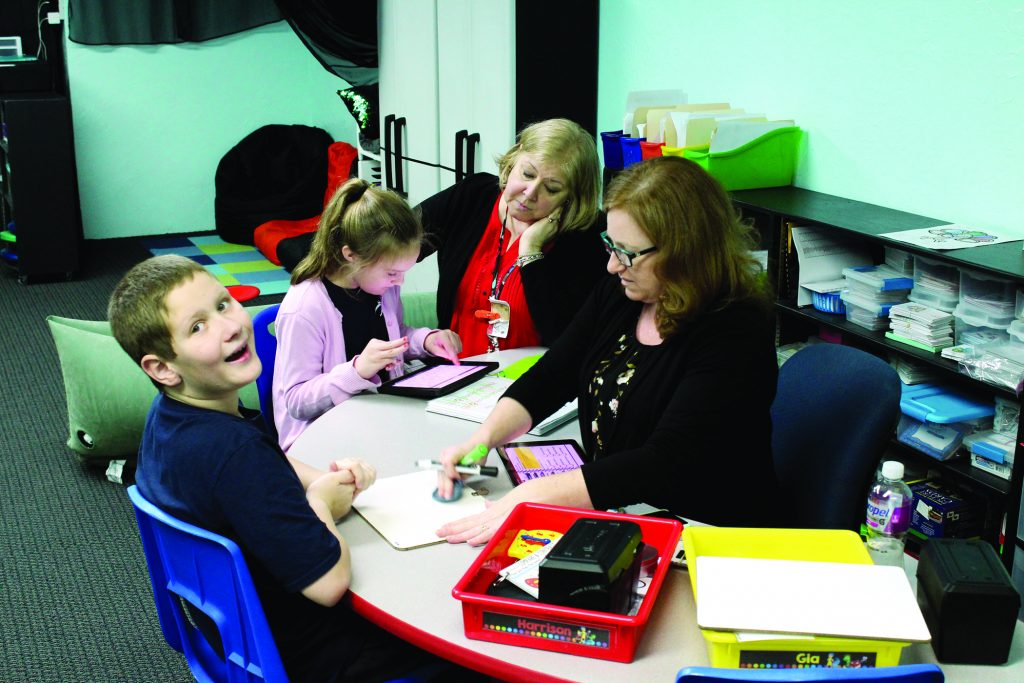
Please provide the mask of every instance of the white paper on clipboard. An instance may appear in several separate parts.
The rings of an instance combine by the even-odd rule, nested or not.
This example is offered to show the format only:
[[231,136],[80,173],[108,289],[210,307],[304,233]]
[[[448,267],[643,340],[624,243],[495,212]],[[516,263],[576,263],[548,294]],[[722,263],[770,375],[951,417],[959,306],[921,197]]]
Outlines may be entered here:
[[791,232],[793,243],[797,253],[799,265],[799,285],[797,295],[797,306],[804,306],[812,304],[811,285],[833,281],[843,277],[842,270],[849,267],[872,265],[872,260],[865,246],[838,237],[834,233],[810,227],[792,227]]
[[421,470],[412,473],[379,479],[368,489],[356,498],[353,507],[387,542],[397,549],[406,550],[445,541],[436,535],[436,530],[447,523],[485,510],[486,506],[483,495],[474,495],[474,490],[467,485],[459,501],[444,503],[433,500],[432,495],[437,485],[437,473],[432,470]]

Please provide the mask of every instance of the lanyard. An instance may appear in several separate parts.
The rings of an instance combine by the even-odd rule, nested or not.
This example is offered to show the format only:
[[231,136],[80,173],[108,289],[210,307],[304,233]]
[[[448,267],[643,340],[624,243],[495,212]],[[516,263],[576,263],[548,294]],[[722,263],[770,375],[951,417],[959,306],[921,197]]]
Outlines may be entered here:
[[498,275],[500,262],[503,252],[503,245],[505,236],[508,213],[507,209],[502,222],[495,261],[492,273],[491,298],[495,299],[499,298],[508,279],[511,274],[516,268],[518,264],[518,260],[513,262],[499,282]]

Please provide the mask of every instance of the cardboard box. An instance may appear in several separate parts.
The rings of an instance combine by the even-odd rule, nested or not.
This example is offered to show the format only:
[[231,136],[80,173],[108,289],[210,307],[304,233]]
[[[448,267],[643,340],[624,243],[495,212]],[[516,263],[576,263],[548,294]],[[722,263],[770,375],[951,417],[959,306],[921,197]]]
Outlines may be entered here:
[[986,504],[983,498],[961,491],[942,482],[932,480],[911,485],[911,489],[914,494],[914,510],[910,529],[925,538],[947,538],[952,537],[965,538],[979,535],[982,531],[986,513]]

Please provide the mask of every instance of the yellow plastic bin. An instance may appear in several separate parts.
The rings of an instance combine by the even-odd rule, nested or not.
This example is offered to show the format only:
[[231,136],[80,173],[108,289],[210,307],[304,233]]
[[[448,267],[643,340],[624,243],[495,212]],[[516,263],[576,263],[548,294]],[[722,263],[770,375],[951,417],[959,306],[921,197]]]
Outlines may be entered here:
[[791,185],[795,171],[797,147],[800,135],[800,127],[792,126],[771,131],[733,150],[712,153],[705,150],[685,150],[685,157],[699,164],[720,182],[727,191]]
[[[745,558],[871,564],[871,559],[859,535],[847,530],[781,529],[759,529],[687,526],[682,535],[691,584],[697,601],[696,558],[700,556],[741,557]],[[910,644],[906,642],[828,637],[791,637],[768,640],[740,641],[734,632],[700,629],[707,643],[710,663],[713,667],[734,668],[756,668],[881,667],[898,665],[902,648]]]

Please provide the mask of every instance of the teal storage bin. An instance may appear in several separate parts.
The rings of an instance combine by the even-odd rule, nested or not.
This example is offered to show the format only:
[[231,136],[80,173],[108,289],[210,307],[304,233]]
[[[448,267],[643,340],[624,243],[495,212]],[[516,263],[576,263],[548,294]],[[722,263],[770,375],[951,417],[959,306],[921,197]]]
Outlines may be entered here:
[[920,384],[912,386],[903,386],[900,405],[902,413],[918,420],[941,424],[950,424],[970,421],[994,416],[994,404],[991,400],[982,401],[960,394],[949,388],[931,384]]
[[801,132],[799,127],[791,126],[774,130],[733,150],[713,153],[697,150],[686,150],[683,156],[699,164],[721,183],[727,191],[792,185],[795,171],[797,148]]

